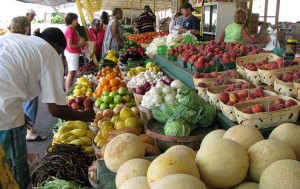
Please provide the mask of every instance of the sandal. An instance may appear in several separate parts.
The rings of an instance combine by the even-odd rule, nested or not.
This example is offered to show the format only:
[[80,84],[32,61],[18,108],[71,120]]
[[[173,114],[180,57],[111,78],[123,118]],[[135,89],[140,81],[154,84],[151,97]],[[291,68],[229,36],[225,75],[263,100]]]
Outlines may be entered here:
[[47,137],[38,135],[36,138],[32,139],[26,139],[27,142],[36,142],[43,141],[47,139]]

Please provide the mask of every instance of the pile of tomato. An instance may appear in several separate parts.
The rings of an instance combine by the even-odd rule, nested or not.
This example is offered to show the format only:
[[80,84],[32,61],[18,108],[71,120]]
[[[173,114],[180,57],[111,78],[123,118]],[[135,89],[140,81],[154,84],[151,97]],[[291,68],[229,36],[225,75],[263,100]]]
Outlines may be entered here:
[[139,34],[135,34],[128,37],[128,40],[130,40],[134,41],[140,45],[142,43],[150,43],[154,38],[159,37],[165,36],[169,34],[169,32],[147,32],[145,33]]

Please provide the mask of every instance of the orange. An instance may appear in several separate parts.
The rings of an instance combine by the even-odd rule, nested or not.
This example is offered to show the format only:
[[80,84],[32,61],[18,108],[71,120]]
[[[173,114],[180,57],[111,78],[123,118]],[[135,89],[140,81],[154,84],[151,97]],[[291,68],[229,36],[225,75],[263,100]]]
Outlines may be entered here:
[[116,67],[114,67],[113,70],[114,73],[119,73],[119,69]]
[[113,87],[118,86],[120,81],[117,79],[112,79],[109,81],[109,85]]
[[109,85],[105,85],[103,89],[104,92],[106,90],[111,91],[111,86]]
[[108,73],[105,77],[105,79],[109,81],[116,78],[116,75],[113,73]]
[[104,79],[100,82],[100,86],[104,86],[109,84],[109,81],[105,79]]
[[120,88],[115,86],[113,87],[111,87],[111,91],[116,91]]
[[110,66],[106,66],[106,67],[104,68],[108,70],[112,68]]
[[121,81],[118,86],[119,88],[124,87],[126,87],[126,83],[123,81]]

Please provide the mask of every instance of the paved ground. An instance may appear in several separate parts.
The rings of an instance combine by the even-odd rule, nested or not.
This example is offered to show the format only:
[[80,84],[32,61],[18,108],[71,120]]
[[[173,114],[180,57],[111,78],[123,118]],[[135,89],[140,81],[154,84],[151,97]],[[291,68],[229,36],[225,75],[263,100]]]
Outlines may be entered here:
[[39,154],[39,158],[41,159],[45,154],[45,149],[46,149],[48,145],[52,143],[53,135],[52,129],[54,125],[57,121],[57,118],[52,117],[49,112],[47,108],[47,105],[40,102],[39,101],[39,106],[37,118],[36,122],[35,127],[36,130],[41,131],[40,134],[41,135],[45,136],[48,138],[44,141],[40,142],[27,142],[27,145],[28,153],[34,153]]

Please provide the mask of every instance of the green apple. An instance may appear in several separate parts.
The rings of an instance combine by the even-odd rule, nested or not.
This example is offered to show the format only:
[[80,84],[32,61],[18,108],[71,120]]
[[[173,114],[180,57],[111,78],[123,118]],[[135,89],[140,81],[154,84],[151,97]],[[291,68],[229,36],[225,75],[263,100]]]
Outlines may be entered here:
[[95,107],[98,108],[101,106],[102,102],[100,98],[96,98],[98,99],[95,101]]
[[109,108],[112,109],[114,109],[115,108],[117,104],[109,104]]
[[102,96],[109,96],[110,92],[111,91],[106,90],[104,92],[103,90]]
[[125,102],[127,103],[131,101],[131,97],[128,95],[127,95],[123,96],[124,103]]
[[112,102],[113,98],[109,96],[102,96],[101,99],[101,101],[107,104],[110,104]]
[[104,103],[102,103],[100,107],[101,110],[109,109],[107,108],[109,107],[108,104]]
[[122,96],[129,94],[128,93],[127,89],[125,87],[121,87],[120,89],[119,87],[118,93]]
[[115,104],[119,104],[122,103],[123,99],[122,96],[118,95],[117,94],[114,98],[114,102]]
[[113,91],[109,93],[109,97],[110,96],[114,98],[117,94],[118,96],[118,92],[117,91]]

